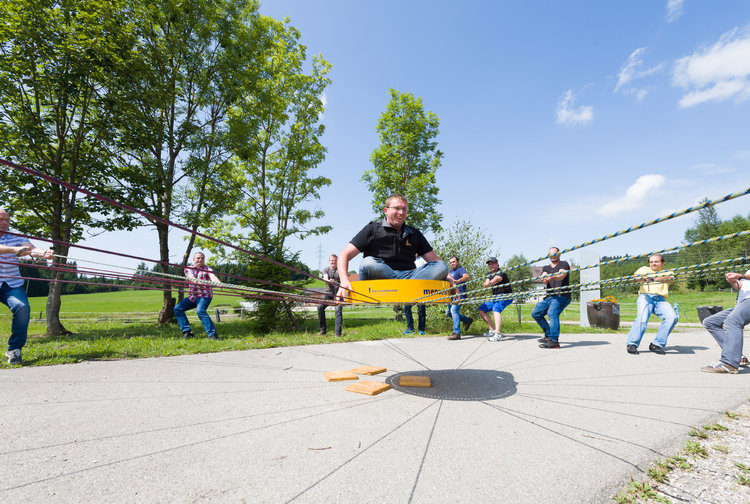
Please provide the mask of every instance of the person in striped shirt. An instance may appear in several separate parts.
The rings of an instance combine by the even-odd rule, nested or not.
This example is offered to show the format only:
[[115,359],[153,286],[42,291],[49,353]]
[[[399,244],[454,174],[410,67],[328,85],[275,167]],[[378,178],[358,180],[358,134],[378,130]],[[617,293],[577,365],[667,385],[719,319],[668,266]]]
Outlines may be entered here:
[[8,342],[8,349],[5,353],[9,364],[22,365],[22,347],[26,344],[30,313],[30,306],[23,287],[24,280],[21,276],[18,264],[18,257],[29,256],[48,259],[52,258],[54,254],[52,250],[47,250],[36,247],[25,238],[7,233],[10,226],[10,215],[4,210],[0,209],[0,301],[10,309],[12,313],[11,335]]
[[212,269],[205,264],[205,255],[201,252],[196,252],[193,257],[193,265],[185,269],[185,275],[190,283],[188,296],[178,303],[174,309],[174,313],[184,338],[194,338],[188,318],[184,312],[195,308],[198,317],[202,323],[209,339],[218,339],[215,326],[207,312],[207,308],[211,304],[213,294],[211,285],[203,282],[210,281],[217,284],[221,283],[214,273]]

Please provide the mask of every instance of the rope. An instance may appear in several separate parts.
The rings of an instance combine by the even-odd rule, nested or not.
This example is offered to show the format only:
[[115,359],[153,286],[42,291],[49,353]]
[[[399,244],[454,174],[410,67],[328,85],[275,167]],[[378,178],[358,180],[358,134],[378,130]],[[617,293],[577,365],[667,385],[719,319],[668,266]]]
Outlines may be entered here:
[[[750,193],[750,186],[744,190],[729,194],[713,200],[709,200],[699,204],[658,218],[651,221],[646,222],[616,232],[560,251],[560,255],[569,252],[622,235],[662,222],[699,210],[703,208],[724,202],[746,195]],[[549,256],[543,256],[523,264],[512,266],[506,270],[509,271],[545,260]]]
[[[310,278],[320,280],[329,285],[335,284],[335,282],[318,277],[257,253],[229,243],[223,240],[215,238],[160,217],[113,200],[105,196],[98,194],[76,185],[62,180],[47,174],[13,163],[4,159],[0,158],[0,164],[4,165],[42,179],[52,183],[81,193],[92,197],[112,206],[136,213],[155,223],[158,222],[181,230],[194,236],[198,236],[205,239],[278,266]],[[362,293],[354,293],[367,297],[373,298]]]
[[[679,250],[699,245],[703,245],[720,241],[739,237],[750,236],[750,230],[747,230],[719,236],[697,241],[657,251],[653,251],[631,256],[627,256],[590,265],[573,268],[569,270],[560,270],[554,274],[546,273],[540,276],[532,277],[503,284],[503,286],[511,286],[518,285],[543,279],[563,272],[570,273],[621,262]],[[480,278],[469,280],[460,285],[465,285],[486,279],[495,274],[493,271]],[[448,288],[416,299],[418,300],[438,294],[450,292],[453,288]],[[493,287],[484,287],[465,291],[465,294],[490,290]],[[439,299],[445,299],[453,296],[447,296]]]

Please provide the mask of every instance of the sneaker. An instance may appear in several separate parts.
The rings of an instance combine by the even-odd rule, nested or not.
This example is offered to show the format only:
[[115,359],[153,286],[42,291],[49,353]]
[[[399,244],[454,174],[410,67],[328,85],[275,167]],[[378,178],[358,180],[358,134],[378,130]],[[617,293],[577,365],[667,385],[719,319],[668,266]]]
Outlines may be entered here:
[[22,363],[22,358],[21,349],[15,349],[11,350],[5,351],[5,355],[8,359],[8,364],[12,364],[21,365]]
[[464,327],[463,328],[464,332],[468,332],[468,331],[474,320],[473,318],[469,317],[469,319],[464,323]]
[[447,338],[450,340],[460,340],[461,338],[461,334],[456,332],[454,332]]
[[738,369],[721,361],[715,361],[709,365],[701,368],[700,370],[703,372],[725,374],[738,374]]
[[742,356],[740,362],[740,366],[743,367],[744,367],[748,366],[749,362],[747,357],[743,355]]
[[540,343],[546,343],[549,339],[550,338],[544,337],[543,337],[536,340]]
[[547,341],[539,345],[540,348],[552,348],[550,349],[560,348],[559,342],[555,340],[549,339],[547,339]]
[[491,341],[500,341],[504,339],[505,337],[506,336],[498,332],[494,332],[493,336],[489,337],[488,340]]
[[492,330],[489,330],[482,335],[485,337],[491,337],[496,333]]
[[627,352],[630,354],[636,355],[640,353],[639,352],[636,345],[634,344],[630,344],[628,345],[627,346]]
[[412,329],[406,329],[403,334],[407,335],[408,334],[413,334],[414,332],[414,330]]
[[326,330],[322,329],[321,329],[318,334],[320,335],[324,335],[326,334]]
[[648,346],[650,351],[660,355],[664,355],[665,354],[665,350],[661,347],[652,343]]
[[425,335],[425,331],[423,330],[419,330],[419,335]]
[[218,340],[220,338],[215,334],[213,335],[207,335],[208,339],[214,340]]
[[194,338],[194,333],[193,335],[192,331],[185,331],[187,332],[183,332],[183,337],[187,339],[190,338]]

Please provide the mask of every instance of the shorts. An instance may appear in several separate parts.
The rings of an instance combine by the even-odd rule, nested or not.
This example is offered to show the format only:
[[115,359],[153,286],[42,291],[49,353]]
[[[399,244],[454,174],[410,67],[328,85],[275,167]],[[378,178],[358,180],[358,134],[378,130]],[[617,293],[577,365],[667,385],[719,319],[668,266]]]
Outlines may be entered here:
[[507,300],[492,301],[484,303],[478,307],[478,311],[487,312],[491,311],[501,313],[506,307],[512,303],[512,299],[505,299]]

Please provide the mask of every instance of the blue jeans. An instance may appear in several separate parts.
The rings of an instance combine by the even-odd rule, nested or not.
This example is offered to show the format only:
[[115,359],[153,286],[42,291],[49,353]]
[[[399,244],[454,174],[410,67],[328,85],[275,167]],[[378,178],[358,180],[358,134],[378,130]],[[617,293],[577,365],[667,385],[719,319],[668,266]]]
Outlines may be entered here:
[[663,296],[655,294],[640,294],[637,299],[637,314],[630,331],[628,337],[626,344],[638,346],[646,330],[648,321],[652,313],[656,314],[663,321],[658,329],[657,334],[652,343],[663,348],[664,348],[667,342],[668,336],[678,321],[678,317],[672,306]]
[[732,309],[728,309],[713,315],[703,320],[703,325],[711,334],[720,346],[722,351],[720,360],[738,369],[742,354],[743,346],[743,329],[750,321],[750,300],[744,300]]
[[470,319],[459,312],[461,305],[455,304],[447,304],[446,315],[452,317],[453,323],[453,332],[461,334],[460,325],[462,322],[465,323],[469,321]]
[[[426,309],[424,304],[417,304],[418,318],[418,331],[425,331],[426,323]],[[404,305],[404,313],[407,325],[407,330],[414,331],[414,323],[412,309],[412,305]]]
[[[557,295],[547,297],[537,304],[532,313],[532,317],[542,329],[545,337],[555,341],[559,341],[560,329],[559,317],[562,312],[570,303],[571,299],[565,296]],[[545,315],[548,315],[550,323],[545,319]]]
[[24,289],[20,286],[11,288],[4,281],[0,286],[0,302],[9,307],[12,313],[12,321],[11,334],[8,344],[8,350],[13,350],[22,348],[26,344],[28,328],[30,317],[30,306]]
[[203,325],[204,329],[208,336],[216,336],[216,329],[211,319],[206,310],[211,302],[213,298],[204,298],[200,297],[192,301],[188,298],[185,298],[176,305],[174,309],[174,313],[181,331],[184,333],[192,329],[185,313],[188,310],[196,308],[196,313]]
[[394,270],[387,265],[382,259],[376,257],[368,256],[363,259],[360,265],[359,276],[359,280],[392,279],[412,279],[435,280],[445,280],[448,274],[448,269],[443,261],[430,261],[416,269],[406,270]]

